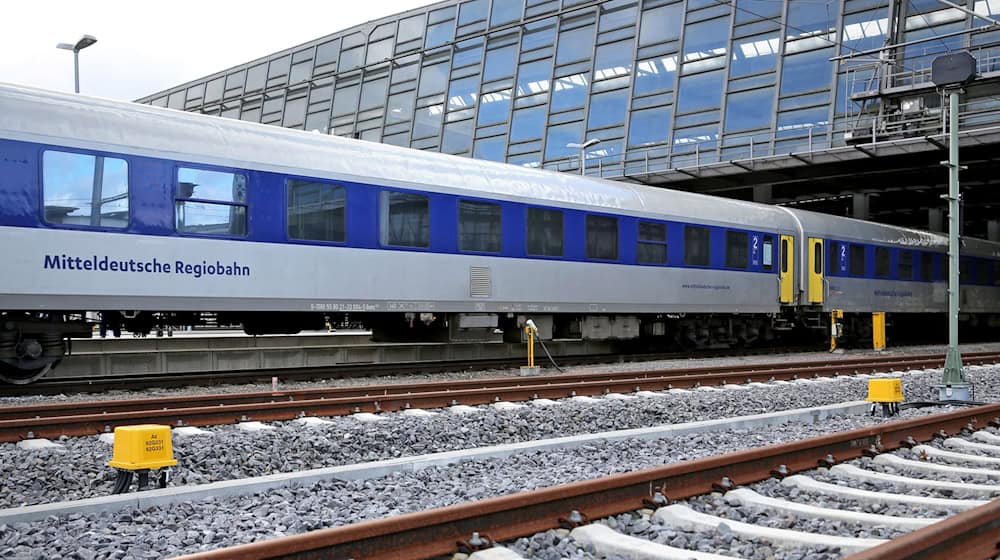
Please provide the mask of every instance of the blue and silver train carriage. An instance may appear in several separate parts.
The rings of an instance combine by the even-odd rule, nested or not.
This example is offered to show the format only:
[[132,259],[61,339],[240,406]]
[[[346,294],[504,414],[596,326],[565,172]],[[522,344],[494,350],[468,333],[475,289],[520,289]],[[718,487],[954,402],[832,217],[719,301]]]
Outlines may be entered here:
[[[40,376],[66,356],[66,338],[90,336],[88,317],[140,332],[165,324],[187,324],[210,312],[221,322],[241,324],[249,334],[286,333],[323,326],[327,318],[346,314],[365,323],[382,339],[476,339],[500,330],[519,337],[518,323],[530,314],[546,336],[667,340],[693,346],[752,342],[804,324],[819,325],[824,311],[927,313],[944,311],[944,238],[934,234],[770,206],[531,169],[139,105],[0,84],[0,246],[4,247],[0,292],[0,378],[24,383]],[[1000,245],[967,239],[966,311],[987,321],[1000,312]]]

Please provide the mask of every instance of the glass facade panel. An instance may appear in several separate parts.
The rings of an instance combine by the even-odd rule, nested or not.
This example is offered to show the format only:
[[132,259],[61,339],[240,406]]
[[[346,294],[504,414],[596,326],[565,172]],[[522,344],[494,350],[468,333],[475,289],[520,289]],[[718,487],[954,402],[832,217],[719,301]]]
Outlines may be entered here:
[[721,102],[721,94],[723,87],[724,71],[718,70],[700,74],[684,76],[680,79],[676,112],[681,113],[720,107]]
[[494,0],[490,21],[490,27],[506,24],[520,19],[523,8],[523,0]]
[[579,74],[560,78],[555,81],[552,96],[551,111],[555,112],[578,108],[583,106],[587,99],[589,81],[586,74]]
[[674,54],[670,56],[640,61],[636,64],[636,72],[634,94],[638,96],[665,90],[673,89],[677,68],[677,58]]
[[479,81],[478,76],[470,76],[470,77],[453,80],[450,85],[448,93],[447,109],[450,111],[471,108],[475,105],[478,94]]
[[832,63],[829,59],[834,55],[833,47],[786,56],[783,62],[782,72],[781,91],[782,96],[822,89],[829,89],[832,78]]
[[785,3],[772,0],[736,0],[736,9],[735,20],[736,24],[765,19],[769,19],[780,20]]
[[624,124],[628,100],[628,90],[625,89],[593,95],[590,102],[588,120],[588,128],[592,129],[615,125]]
[[506,140],[504,136],[480,139],[475,141],[473,158],[501,162],[505,159],[504,154],[506,146]]
[[430,25],[427,28],[425,39],[425,48],[432,48],[443,45],[454,39],[454,35],[455,25],[453,20],[449,20],[444,22]]
[[414,91],[406,92],[389,96],[386,114],[386,123],[405,122],[413,119],[414,97]]
[[632,112],[629,131],[629,146],[639,146],[666,142],[669,137],[671,114],[671,107],[656,107]]
[[502,48],[489,50],[487,53],[483,73],[482,82],[488,82],[503,78],[507,78],[513,76],[516,57],[516,46],[512,45]]
[[771,124],[773,113],[775,91],[773,87],[728,94],[726,104],[725,132],[763,128]]
[[418,91],[418,97],[422,97],[430,95],[444,93],[448,78],[449,70],[449,66],[447,62],[444,62],[423,67],[420,76],[420,83]]
[[677,39],[680,34],[680,30],[683,20],[683,2],[643,11],[640,24],[639,44],[643,46],[661,43]]
[[763,34],[736,40],[731,58],[730,71],[732,77],[773,71],[776,67],[779,47],[779,39],[776,33]]
[[510,136],[511,143],[537,139],[541,138],[545,126],[546,112],[546,108],[542,106],[526,109],[515,110],[513,114]]
[[388,84],[388,77],[383,77],[378,79],[367,81],[363,84],[361,91],[361,99],[358,111],[361,112],[385,105],[385,97]]
[[594,29],[593,25],[586,26],[567,31],[562,31],[559,36],[557,53],[556,64],[559,65],[587,58],[591,55],[594,43]]
[[684,61],[688,62],[725,55],[727,50],[729,31],[729,18],[717,18],[715,19],[688,25],[684,35]]
[[600,46],[596,50],[594,66],[594,81],[616,78],[630,74],[632,67],[634,42],[630,39]]
[[532,95],[549,91],[550,87],[552,71],[552,66],[550,60],[541,60],[534,62],[520,65],[517,78],[517,97]]
[[478,123],[479,126],[494,124],[507,121],[510,111],[510,90],[499,91],[483,94],[480,100]]
[[831,31],[835,26],[838,8],[829,4],[819,5],[808,2],[797,1],[787,2],[788,9],[786,26],[788,38],[792,38],[820,32]]
[[441,151],[450,154],[458,154],[468,152],[471,147],[473,130],[473,120],[469,119],[464,121],[448,123],[444,128],[444,133],[442,138]]
[[578,149],[566,146],[571,143],[582,143],[583,129],[583,123],[579,122],[575,122],[554,126],[549,126],[547,130],[545,150],[545,160],[552,160],[572,156],[578,154]]
[[414,115],[413,138],[423,138],[436,136],[440,133],[442,120],[443,105],[432,105],[424,108],[417,109]]
[[811,128],[814,134],[824,130],[828,124],[828,106],[823,106],[814,108],[784,112],[779,114],[777,120],[777,138],[808,134]]

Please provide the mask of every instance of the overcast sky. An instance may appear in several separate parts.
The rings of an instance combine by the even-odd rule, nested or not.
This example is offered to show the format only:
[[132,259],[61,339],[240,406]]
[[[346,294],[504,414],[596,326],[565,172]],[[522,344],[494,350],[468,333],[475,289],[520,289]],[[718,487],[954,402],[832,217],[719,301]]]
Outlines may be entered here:
[[78,1],[55,0],[5,1],[0,26],[0,81],[73,92],[73,53],[55,48],[58,42],[74,43],[84,34],[94,35],[99,41],[80,53],[81,92],[115,99],[132,100],[206,75],[374,19],[434,3],[430,0],[283,0],[267,3],[212,0],[173,0],[153,3],[118,0]]

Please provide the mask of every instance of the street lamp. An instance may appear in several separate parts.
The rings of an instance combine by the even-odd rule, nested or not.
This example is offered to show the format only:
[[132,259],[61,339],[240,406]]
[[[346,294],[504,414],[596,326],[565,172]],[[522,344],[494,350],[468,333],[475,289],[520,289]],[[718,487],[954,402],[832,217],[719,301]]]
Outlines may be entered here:
[[75,89],[75,93],[80,93],[79,76],[79,51],[92,45],[98,41],[94,36],[88,35],[83,35],[75,44],[61,43],[57,44],[57,48],[65,50],[71,50],[74,54],[74,67]]
[[572,143],[566,144],[568,148],[580,149],[580,167],[581,175],[585,175],[585,155],[587,148],[600,143],[601,140],[596,138],[588,140],[582,144],[578,143]]

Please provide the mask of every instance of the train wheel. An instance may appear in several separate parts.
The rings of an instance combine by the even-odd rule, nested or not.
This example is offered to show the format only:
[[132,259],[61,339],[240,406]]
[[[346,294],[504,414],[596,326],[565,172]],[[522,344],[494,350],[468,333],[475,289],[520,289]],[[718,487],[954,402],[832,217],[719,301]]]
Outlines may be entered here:
[[54,367],[55,363],[50,363],[38,368],[21,369],[5,363],[0,362],[0,382],[18,385],[23,385],[32,383],[45,375]]

